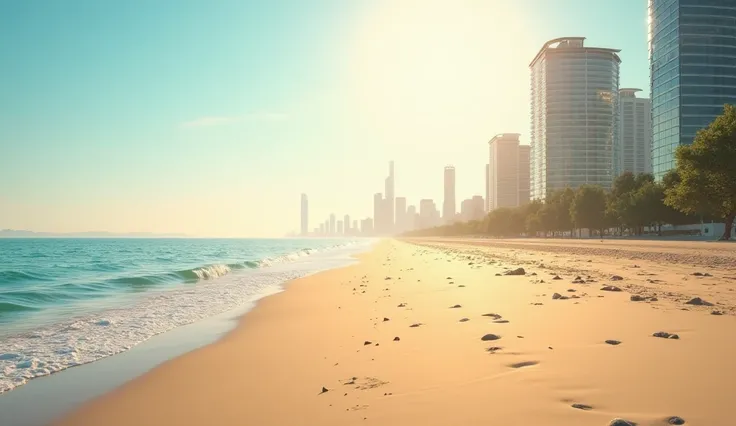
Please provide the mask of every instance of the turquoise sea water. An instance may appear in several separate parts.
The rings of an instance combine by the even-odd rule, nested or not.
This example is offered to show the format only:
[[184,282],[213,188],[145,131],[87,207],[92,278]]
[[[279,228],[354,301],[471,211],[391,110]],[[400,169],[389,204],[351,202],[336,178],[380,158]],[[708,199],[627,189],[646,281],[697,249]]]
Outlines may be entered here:
[[0,239],[0,394],[24,383],[29,379],[95,360],[125,350],[158,333],[231,309],[276,289],[285,281],[333,266],[328,264],[331,254],[360,245],[356,241],[311,239]]

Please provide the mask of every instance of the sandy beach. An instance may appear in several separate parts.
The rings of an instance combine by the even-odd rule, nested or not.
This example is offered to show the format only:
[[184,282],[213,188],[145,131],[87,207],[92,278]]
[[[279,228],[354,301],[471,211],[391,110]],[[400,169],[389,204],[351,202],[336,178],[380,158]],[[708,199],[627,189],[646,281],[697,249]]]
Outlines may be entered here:
[[[56,425],[409,425],[609,425],[616,417],[641,426],[675,424],[725,426],[736,424],[732,412],[736,371],[736,245],[725,243],[651,241],[422,239],[382,241],[356,264],[292,281],[284,292],[262,299],[224,339],[170,361],[60,419]],[[506,275],[520,267],[519,275]]]

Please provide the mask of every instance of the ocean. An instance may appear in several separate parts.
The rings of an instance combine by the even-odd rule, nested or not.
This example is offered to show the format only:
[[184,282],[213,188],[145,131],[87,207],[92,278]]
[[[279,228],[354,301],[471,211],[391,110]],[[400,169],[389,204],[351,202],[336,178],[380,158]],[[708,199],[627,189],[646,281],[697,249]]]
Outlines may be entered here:
[[0,394],[11,390],[33,379],[123,352],[155,335],[250,303],[265,295],[278,292],[284,282],[312,273],[345,264],[349,254],[359,251],[371,242],[364,240],[293,239],[48,239],[0,239]]

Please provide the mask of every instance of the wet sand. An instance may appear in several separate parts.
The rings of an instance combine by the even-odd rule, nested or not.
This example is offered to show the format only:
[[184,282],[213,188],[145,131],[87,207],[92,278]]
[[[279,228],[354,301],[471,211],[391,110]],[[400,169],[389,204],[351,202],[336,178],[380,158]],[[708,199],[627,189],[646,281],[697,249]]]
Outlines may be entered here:
[[[403,425],[409,424],[606,425],[618,417],[640,425],[666,425],[676,415],[688,424],[731,425],[736,349],[736,252],[730,244],[632,241],[458,240],[383,241],[355,265],[307,277],[290,283],[286,291],[264,299],[222,340],[173,360],[84,406],[56,424],[64,425],[217,425],[270,424],[341,425],[350,424]],[[521,267],[524,275],[505,275]]]

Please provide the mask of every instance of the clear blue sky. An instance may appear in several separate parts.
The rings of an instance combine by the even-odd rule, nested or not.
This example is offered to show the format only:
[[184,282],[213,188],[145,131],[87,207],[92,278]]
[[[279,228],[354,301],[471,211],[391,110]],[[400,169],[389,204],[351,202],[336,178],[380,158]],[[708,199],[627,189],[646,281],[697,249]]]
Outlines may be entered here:
[[309,194],[312,227],[331,213],[361,218],[372,214],[372,193],[382,191],[388,160],[396,160],[396,193],[416,205],[420,198],[433,198],[441,205],[443,165],[456,165],[459,199],[483,193],[488,140],[496,133],[519,132],[528,144],[529,94],[528,64],[545,41],[560,36],[586,36],[588,45],[622,49],[621,86],[648,89],[646,0],[478,0],[414,1],[273,0],[260,2],[243,0],[131,0],[125,1],[73,0],[67,1],[13,0],[0,3],[0,55],[3,59],[0,83],[0,227],[62,232],[87,230],[175,232],[206,236],[277,236],[299,227],[299,193]]

